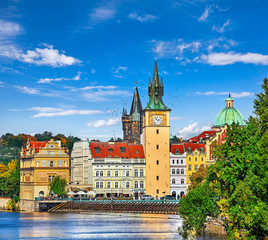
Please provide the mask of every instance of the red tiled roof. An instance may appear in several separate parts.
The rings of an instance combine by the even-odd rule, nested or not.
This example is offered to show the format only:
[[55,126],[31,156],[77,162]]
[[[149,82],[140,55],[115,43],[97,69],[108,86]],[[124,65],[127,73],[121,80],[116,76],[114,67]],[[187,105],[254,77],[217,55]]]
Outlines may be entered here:
[[[143,146],[141,145],[128,144],[124,142],[116,142],[112,144],[110,144],[107,142],[90,142],[89,144],[93,158],[109,158],[107,157],[114,158],[144,158],[144,155]],[[100,149],[99,153],[95,151],[97,147]],[[125,152],[122,152],[120,148],[125,148]],[[109,152],[109,150],[110,149],[113,151]]]
[[209,136],[210,137],[216,133],[218,131],[205,131],[203,132],[197,136],[193,137],[188,140],[191,142],[199,142],[201,137],[202,138],[204,139]]
[[171,148],[170,152],[173,154],[175,154],[177,149],[182,155],[185,151],[187,152],[189,147],[191,148],[191,152],[195,150],[196,149],[198,149],[199,152],[201,147],[202,148],[203,148],[204,153],[206,151],[205,146],[205,144],[196,143],[188,142],[184,142],[186,143],[176,144],[171,144]]
[[34,145],[35,149],[35,150],[38,154],[39,151],[40,146],[42,148],[46,146],[47,141],[38,141],[40,142],[36,141],[36,142],[31,141],[30,144],[30,149],[32,149]]

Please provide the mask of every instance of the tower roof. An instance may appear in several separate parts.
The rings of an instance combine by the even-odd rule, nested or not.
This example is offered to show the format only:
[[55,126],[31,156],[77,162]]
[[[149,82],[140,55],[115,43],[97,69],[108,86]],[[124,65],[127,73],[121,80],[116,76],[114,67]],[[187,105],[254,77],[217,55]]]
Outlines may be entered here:
[[130,115],[134,115],[132,114],[135,113],[141,114],[142,112],[142,106],[138,91],[138,90],[137,86],[135,89],[133,98],[130,112]]
[[152,84],[150,84],[150,79],[149,82],[148,91],[150,98],[149,102],[145,110],[165,110],[169,111],[171,110],[167,107],[165,105],[163,102],[162,97],[164,93],[163,88],[163,80],[161,76],[161,85],[159,82],[159,76],[158,72],[157,61],[155,60],[153,76]]

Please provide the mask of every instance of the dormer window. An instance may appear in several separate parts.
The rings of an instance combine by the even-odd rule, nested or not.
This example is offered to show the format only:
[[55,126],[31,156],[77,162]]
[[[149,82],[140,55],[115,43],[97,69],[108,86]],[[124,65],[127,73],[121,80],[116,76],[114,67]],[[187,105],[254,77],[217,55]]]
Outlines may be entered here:
[[138,149],[137,151],[136,149],[136,153],[139,153]]
[[100,153],[100,148],[98,147],[94,147],[95,153]]
[[120,147],[121,154],[122,153],[126,153],[126,148],[124,147]]
[[190,147],[187,149],[190,154],[191,152],[191,148]]
[[109,148],[108,151],[109,153],[113,153],[113,149],[111,148]]
[[204,151],[204,150],[201,146],[200,151],[202,154]]

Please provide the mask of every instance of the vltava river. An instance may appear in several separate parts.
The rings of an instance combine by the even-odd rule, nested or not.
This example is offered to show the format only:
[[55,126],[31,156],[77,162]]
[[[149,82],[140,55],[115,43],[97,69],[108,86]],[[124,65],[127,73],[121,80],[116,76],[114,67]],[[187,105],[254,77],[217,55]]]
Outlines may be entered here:
[[[182,224],[182,220],[176,215],[144,214],[118,213],[102,213],[98,212],[90,213],[63,213],[31,213],[9,212],[0,212],[0,239],[86,239],[182,239],[177,232],[178,226]],[[197,239],[217,239],[210,237],[201,237]]]

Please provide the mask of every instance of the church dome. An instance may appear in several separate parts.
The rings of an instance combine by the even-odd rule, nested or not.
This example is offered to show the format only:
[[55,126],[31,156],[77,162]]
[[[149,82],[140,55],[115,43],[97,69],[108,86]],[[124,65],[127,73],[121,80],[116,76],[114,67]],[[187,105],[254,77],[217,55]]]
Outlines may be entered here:
[[239,124],[241,126],[245,126],[245,122],[243,116],[238,110],[234,108],[234,102],[233,98],[232,98],[229,93],[229,97],[225,100],[225,108],[218,113],[215,119],[214,126],[215,127],[219,127],[225,125],[225,124],[230,125],[234,122]]

